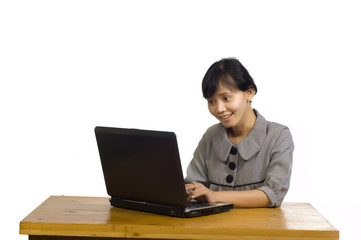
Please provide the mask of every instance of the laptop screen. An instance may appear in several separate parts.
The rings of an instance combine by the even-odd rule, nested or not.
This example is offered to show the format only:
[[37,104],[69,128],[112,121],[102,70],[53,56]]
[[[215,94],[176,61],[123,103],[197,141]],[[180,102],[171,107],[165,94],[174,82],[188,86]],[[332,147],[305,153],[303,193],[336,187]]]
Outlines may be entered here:
[[96,127],[95,130],[107,191],[110,196],[119,198],[129,200],[184,207],[187,205],[184,182],[176,135],[172,132],[154,131],[134,129],[129,129],[102,127]]

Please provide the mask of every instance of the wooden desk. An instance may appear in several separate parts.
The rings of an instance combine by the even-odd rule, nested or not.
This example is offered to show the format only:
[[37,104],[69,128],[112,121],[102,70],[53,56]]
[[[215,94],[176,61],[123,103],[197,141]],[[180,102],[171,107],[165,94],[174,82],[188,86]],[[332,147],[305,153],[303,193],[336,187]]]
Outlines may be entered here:
[[261,208],[257,209],[233,209],[229,212],[201,217],[186,219],[141,212],[111,207],[107,198],[101,197],[85,197],[51,196],[37,208],[20,222],[20,234],[28,234],[30,240],[48,240],[53,239],[60,240],[101,239],[105,240],[134,238],[143,239],[215,239],[219,240],[260,239],[339,239],[339,232],[308,203],[284,203],[280,208],[270,209]]

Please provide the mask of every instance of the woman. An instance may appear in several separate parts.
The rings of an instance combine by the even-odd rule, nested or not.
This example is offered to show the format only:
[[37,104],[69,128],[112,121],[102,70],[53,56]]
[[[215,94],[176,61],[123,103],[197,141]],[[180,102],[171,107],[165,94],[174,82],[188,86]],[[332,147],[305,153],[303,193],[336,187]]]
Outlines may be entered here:
[[254,96],[257,92],[257,88],[252,78],[242,64],[236,58],[228,58],[215,62],[207,71],[202,83],[203,96],[207,100],[210,113],[218,119],[220,123],[212,126],[206,131],[194,153],[194,157],[187,168],[186,187],[189,199],[195,199],[199,201],[214,202],[229,202],[238,207],[276,207],[280,206],[289,188],[294,147],[292,137],[288,128],[279,124],[266,121],[262,115],[252,108],[251,103]]

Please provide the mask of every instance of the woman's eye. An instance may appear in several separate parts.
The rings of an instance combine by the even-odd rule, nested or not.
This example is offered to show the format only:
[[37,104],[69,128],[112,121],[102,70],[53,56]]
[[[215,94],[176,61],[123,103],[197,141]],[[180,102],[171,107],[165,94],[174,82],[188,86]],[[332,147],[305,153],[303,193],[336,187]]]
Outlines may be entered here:
[[228,101],[232,98],[228,97],[224,97],[225,102],[226,101]]
[[214,103],[214,101],[212,100],[208,100],[208,104],[213,105]]

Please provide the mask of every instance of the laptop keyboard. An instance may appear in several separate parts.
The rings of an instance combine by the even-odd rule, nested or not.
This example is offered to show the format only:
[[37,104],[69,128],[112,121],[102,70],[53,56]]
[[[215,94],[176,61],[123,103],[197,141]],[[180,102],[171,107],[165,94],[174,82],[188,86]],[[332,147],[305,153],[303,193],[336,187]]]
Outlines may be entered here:
[[199,208],[211,206],[213,205],[205,202],[191,201],[189,202],[188,203],[188,207],[186,208]]

